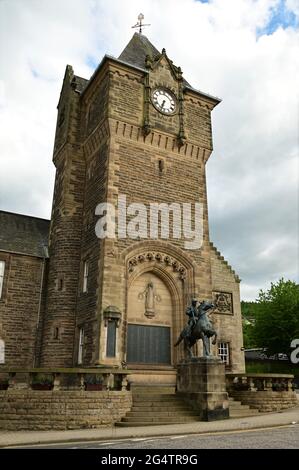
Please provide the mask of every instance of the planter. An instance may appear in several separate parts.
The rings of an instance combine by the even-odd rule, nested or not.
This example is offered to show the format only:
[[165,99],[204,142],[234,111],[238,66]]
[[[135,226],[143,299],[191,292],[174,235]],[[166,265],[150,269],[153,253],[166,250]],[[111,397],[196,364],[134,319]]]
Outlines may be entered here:
[[103,385],[101,384],[86,384],[85,386],[85,390],[88,391],[102,391],[103,389]]
[[36,383],[38,384],[32,384],[31,386],[33,390],[52,390],[53,386],[52,384],[40,384]]

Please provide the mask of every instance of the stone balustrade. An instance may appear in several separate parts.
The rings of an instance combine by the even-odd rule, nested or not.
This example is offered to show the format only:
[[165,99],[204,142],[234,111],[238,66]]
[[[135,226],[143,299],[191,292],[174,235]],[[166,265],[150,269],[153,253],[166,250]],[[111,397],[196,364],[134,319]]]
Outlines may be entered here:
[[125,369],[102,368],[92,369],[81,369],[33,369],[29,370],[9,369],[0,373],[0,429],[13,430],[26,430],[73,429],[90,428],[111,425],[121,420],[132,407],[132,394],[129,389],[127,377],[130,372]]
[[296,394],[293,390],[293,382],[294,376],[286,374],[262,374],[256,373],[248,374],[244,373],[242,374],[226,373],[226,386],[228,394],[235,399],[239,401],[244,405],[248,405],[252,408],[258,409],[261,412],[266,412],[281,411],[288,408],[298,406],[298,402]]
[[247,373],[242,374],[226,373],[227,392],[236,391],[249,391],[253,392],[260,391],[275,391],[279,392],[286,391],[293,391],[293,382],[294,376],[286,374],[263,374],[257,373],[245,374]]
[[2,370],[0,376],[0,389],[15,390],[26,389],[51,390],[55,391],[64,390],[83,391],[98,390],[108,391],[112,390],[117,391],[125,391],[129,389],[127,377],[131,372],[125,369],[105,368],[84,369],[79,368],[69,369],[59,368],[55,369],[39,368],[33,369],[14,369]]

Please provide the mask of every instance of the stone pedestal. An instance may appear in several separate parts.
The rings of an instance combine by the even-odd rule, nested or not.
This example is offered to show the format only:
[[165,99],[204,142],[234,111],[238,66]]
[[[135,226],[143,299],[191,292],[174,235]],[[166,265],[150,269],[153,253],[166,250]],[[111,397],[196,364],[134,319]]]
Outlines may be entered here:
[[177,365],[177,391],[182,397],[186,401],[197,411],[202,421],[210,421],[229,418],[229,408],[228,395],[226,391],[225,374],[225,365],[221,362],[220,358],[214,357],[197,357],[184,360]]

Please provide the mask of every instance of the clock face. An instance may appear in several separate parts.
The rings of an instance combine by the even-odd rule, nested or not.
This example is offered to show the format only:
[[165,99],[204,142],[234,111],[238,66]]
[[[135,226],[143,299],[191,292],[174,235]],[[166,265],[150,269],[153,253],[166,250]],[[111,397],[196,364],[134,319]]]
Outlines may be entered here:
[[157,88],[153,91],[152,96],[152,102],[155,108],[159,111],[167,115],[171,115],[175,113],[176,109],[176,99],[172,92],[163,88]]

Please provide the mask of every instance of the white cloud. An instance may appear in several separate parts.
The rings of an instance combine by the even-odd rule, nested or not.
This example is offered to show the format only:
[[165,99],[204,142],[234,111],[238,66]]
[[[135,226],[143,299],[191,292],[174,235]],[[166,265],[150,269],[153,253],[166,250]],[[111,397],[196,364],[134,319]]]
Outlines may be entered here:
[[[45,217],[50,217],[54,172],[51,161],[56,115],[56,108],[66,64],[71,64],[78,75],[89,78],[93,71],[89,64],[98,63],[106,52],[118,56],[133,34],[131,25],[135,24],[139,11],[144,12],[146,23],[152,23],[144,32],[159,50],[165,47],[170,57],[183,68],[185,78],[195,87],[222,98],[223,102],[213,112],[214,152],[208,164],[209,211],[211,226],[211,237],[243,279],[241,286],[243,297],[255,298],[259,288],[263,288],[282,275],[295,279],[298,271],[295,243],[298,227],[298,208],[296,200],[298,177],[295,161],[298,150],[298,29],[278,27],[272,34],[266,34],[269,21],[281,4],[280,0],[212,0],[208,3],[191,0],[68,0],[1,0],[0,5],[0,161],[0,204],[3,209]],[[299,15],[299,0],[286,0],[286,7],[295,15]],[[256,31],[266,31],[259,37]]]

